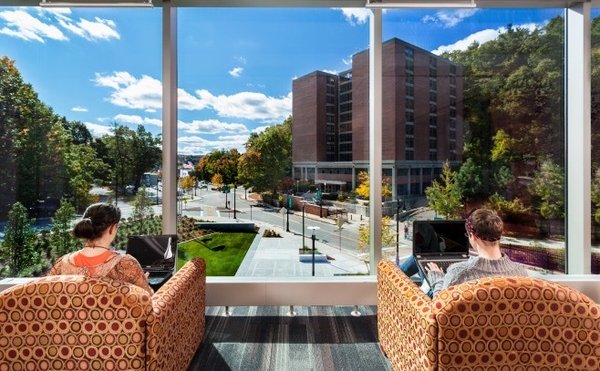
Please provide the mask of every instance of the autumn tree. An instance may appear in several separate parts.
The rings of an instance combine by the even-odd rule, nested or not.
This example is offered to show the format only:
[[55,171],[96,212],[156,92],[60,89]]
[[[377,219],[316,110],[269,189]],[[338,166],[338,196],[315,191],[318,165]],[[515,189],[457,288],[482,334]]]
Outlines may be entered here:
[[196,174],[203,180],[209,181],[215,174],[219,173],[223,178],[223,180],[226,184],[235,183],[237,179],[238,169],[238,163],[240,155],[237,149],[231,149],[229,150],[221,149],[212,151],[201,158],[196,166]]
[[211,182],[215,187],[220,188],[222,187],[223,183],[223,177],[220,175],[222,174],[217,173],[216,175],[215,173],[211,179]]
[[[367,171],[360,171],[358,175],[359,185],[355,190],[355,192],[358,198],[366,200],[369,200],[370,196],[370,177]],[[386,199],[384,198],[389,197],[393,194],[392,193],[389,182],[383,179],[382,184],[382,199]]]

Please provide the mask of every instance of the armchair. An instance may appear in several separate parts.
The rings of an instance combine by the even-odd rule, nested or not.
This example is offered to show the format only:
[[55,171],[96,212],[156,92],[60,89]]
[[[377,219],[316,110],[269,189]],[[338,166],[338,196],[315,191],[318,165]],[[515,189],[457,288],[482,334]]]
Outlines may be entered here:
[[0,370],[81,370],[85,369],[98,370],[185,370],[201,342],[204,334],[205,286],[205,262],[199,258],[187,263],[159,290],[151,297],[143,289],[127,283],[81,276],[48,276],[0,292]]
[[495,277],[471,281],[445,289],[432,300],[391,262],[382,260],[378,265],[378,333],[381,346],[395,370],[459,370],[508,369],[555,370],[600,370],[600,307],[584,295],[573,289],[539,279],[526,277],[512,278]]

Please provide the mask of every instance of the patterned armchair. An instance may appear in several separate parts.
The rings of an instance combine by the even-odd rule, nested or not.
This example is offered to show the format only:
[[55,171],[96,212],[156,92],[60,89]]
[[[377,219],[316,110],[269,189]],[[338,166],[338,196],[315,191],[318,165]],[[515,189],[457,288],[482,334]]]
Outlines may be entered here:
[[584,295],[573,289],[535,278],[486,278],[457,285],[442,291],[432,300],[391,262],[382,260],[378,266],[378,333],[381,346],[395,370],[481,370],[485,369],[504,370],[600,370],[600,307]]
[[49,276],[0,292],[0,370],[185,370],[203,339],[205,315],[205,262],[199,258],[187,263],[159,290],[151,297],[143,289],[127,283],[81,276]]

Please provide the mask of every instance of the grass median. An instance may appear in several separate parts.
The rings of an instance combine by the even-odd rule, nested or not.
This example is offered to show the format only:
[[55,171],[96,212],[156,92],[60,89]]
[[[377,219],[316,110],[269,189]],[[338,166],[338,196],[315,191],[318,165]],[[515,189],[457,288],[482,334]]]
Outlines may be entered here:
[[199,238],[182,243],[178,245],[178,252],[177,265],[178,269],[191,259],[198,257],[204,258],[206,262],[207,276],[234,276],[245,256],[256,235],[255,233],[226,233],[216,232]]

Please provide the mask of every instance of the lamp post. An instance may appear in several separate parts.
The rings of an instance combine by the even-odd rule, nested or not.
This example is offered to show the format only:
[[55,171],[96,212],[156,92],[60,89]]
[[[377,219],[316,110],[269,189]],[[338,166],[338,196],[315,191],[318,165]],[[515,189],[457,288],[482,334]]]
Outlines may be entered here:
[[316,241],[315,231],[320,229],[320,227],[316,226],[312,226],[307,228],[310,230],[312,230],[312,237],[311,235],[312,243],[312,276],[315,276],[315,239]]
[[302,204],[302,247],[303,251],[305,247],[305,208],[306,204],[304,201]]
[[236,214],[236,190],[237,186],[234,182],[234,193],[233,198],[234,196],[233,203],[233,218],[236,219],[237,219]]

